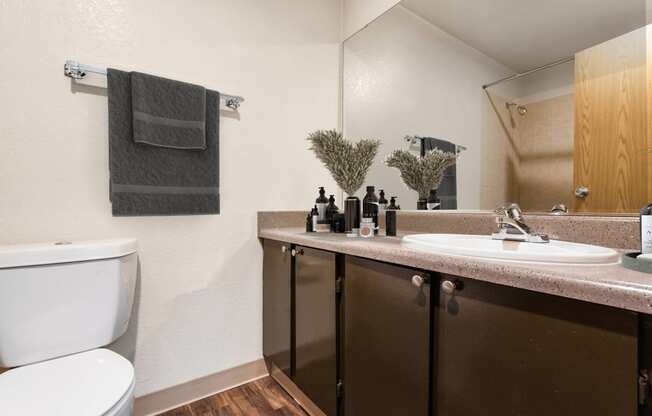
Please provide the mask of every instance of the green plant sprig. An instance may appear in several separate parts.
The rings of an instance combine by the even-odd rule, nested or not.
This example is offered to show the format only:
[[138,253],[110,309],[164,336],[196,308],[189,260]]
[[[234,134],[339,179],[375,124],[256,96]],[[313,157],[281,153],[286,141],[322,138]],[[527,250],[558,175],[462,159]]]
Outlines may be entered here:
[[342,134],[334,130],[319,130],[310,134],[307,139],[311,144],[310,148],[329,171],[340,188],[351,196],[357,192],[363,184],[381,143],[380,140],[366,139],[353,143],[343,138]]
[[389,167],[395,168],[399,170],[403,182],[411,189],[417,192],[420,199],[427,199],[430,189],[438,189],[443,178],[443,174],[446,169],[455,164],[457,157],[454,153],[447,152],[437,149],[433,149],[421,158],[406,150],[396,150],[387,157],[385,164]]

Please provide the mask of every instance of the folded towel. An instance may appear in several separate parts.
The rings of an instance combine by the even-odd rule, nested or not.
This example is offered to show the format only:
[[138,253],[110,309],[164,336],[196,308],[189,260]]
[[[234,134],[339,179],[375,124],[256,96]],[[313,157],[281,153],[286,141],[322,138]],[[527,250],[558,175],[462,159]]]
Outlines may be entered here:
[[113,69],[108,69],[109,149],[112,211],[114,216],[169,215],[219,214],[219,92],[206,90],[206,151],[178,150],[139,144],[133,141],[131,82],[130,74]]
[[136,72],[131,72],[131,85],[133,117],[133,137],[136,142],[157,146],[178,149],[189,149],[202,150],[206,149],[205,117],[206,113],[206,95],[204,87],[196,85]]

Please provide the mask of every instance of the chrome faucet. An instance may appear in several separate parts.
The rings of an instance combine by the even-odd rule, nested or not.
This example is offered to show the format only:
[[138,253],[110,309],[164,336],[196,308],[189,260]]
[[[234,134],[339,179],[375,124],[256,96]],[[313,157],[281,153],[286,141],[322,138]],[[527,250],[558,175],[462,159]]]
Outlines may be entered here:
[[496,222],[498,226],[498,231],[492,234],[492,239],[499,240],[503,240],[518,241],[534,243],[549,243],[549,238],[546,234],[533,233],[530,228],[524,221],[522,211],[518,204],[512,203],[508,203],[495,209],[496,218]]

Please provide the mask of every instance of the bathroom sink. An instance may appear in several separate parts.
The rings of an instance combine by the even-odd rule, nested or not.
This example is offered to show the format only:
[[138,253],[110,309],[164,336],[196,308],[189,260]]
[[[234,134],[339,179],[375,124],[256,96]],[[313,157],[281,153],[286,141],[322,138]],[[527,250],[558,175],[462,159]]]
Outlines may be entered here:
[[533,262],[555,264],[610,264],[619,262],[620,257],[618,252],[608,248],[583,244],[552,240],[548,243],[532,243],[512,241],[494,240],[490,236],[480,235],[434,234],[417,234],[404,236],[401,244],[434,253],[500,260]]

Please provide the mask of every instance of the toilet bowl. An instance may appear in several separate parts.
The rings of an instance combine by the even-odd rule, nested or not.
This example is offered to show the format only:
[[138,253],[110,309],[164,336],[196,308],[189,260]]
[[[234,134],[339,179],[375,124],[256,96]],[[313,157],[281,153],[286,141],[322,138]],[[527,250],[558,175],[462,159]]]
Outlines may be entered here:
[[130,362],[114,352],[104,349],[97,349],[25,366],[10,370],[0,375],[0,408],[3,414],[16,416],[127,416],[132,414],[133,407],[134,369]]
[[111,344],[125,333],[129,323],[134,297],[137,268],[136,240],[130,239],[0,246],[0,367],[16,367],[0,375],[0,414],[15,416],[129,416],[133,414],[134,392],[134,368],[128,360],[114,352],[100,347]]

